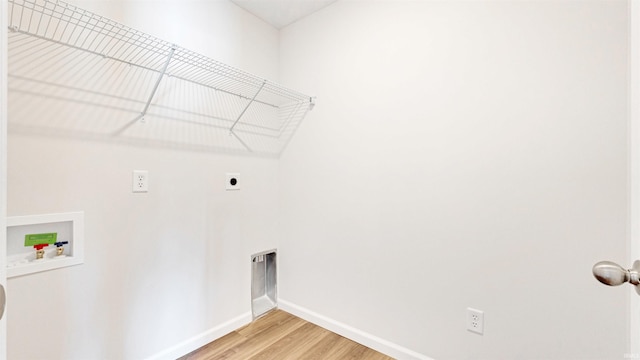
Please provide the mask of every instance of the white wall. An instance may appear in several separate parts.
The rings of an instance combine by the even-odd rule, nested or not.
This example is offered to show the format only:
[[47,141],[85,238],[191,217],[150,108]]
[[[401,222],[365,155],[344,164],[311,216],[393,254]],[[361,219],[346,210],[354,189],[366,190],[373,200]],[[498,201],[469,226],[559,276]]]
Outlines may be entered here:
[[[627,288],[602,288],[589,273],[594,262],[605,259],[626,263],[627,211],[627,51],[626,2],[609,1],[483,2],[341,1],[278,32],[227,2],[130,1],[120,3],[88,0],[78,4],[152,34],[265,77],[318,96],[318,105],[301,127],[280,161],[19,133],[9,134],[9,215],[85,210],[86,214],[86,264],[10,280],[8,359],[146,358],[249,312],[249,253],[279,246],[279,296],[286,302],[405,348],[438,359],[511,359],[622,358],[626,348]],[[463,328],[468,305],[486,312],[485,336],[470,334]],[[151,193],[130,194],[131,169],[150,171]],[[243,191],[226,194],[221,185],[228,170],[243,173]],[[287,184],[278,196],[278,180]],[[272,206],[280,200],[280,218]]]
[[[9,279],[8,359],[139,359],[149,357],[220,326],[233,319],[250,319],[250,254],[276,247],[277,160],[273,160],[98,141],[76,137],[43,136],[22,131],[9,134],[8,215],[21,215],[85,210],[85,265]],[[267,78],[276,78],[278,74],[278,32],[227,1],[176,1],[121,2],[87,1],[80,5],[133,27]],[[131,171],[135,169],[149,170],[150,192],[146,194],[131,194]],[[225,172],[240,172],[244,187],[239,192],[224,192]],[[8,121],[19,124],[21,119],[10,113],[26,110],[11,108]],[[76,119],[71,105],[67,114],[58,114],[79,122],[91,119]]]
[[[280,74],[282,83],[318,96],[318,104],[280,159],[280,179],[288,185],[281,188],[280,297],[288,307],[312,318],[316,315],[341,328],[386,340],[400,353],[406,349],[437,359],[620,359],[627,350],[628,287],[605,288],[594,280],[590,267],[600,259],[627,263],[627,3],[623,1],[353,1],[343,0],[280,31]],[[485,310],[485,334],[481,336],[465,331],[466,307]]]

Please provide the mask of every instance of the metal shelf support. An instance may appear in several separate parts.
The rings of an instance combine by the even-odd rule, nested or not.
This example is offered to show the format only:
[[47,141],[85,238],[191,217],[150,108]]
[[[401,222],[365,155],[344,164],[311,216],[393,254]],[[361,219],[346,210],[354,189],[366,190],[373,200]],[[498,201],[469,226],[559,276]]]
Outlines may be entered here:
[[175,46],[171,48],[166,61],[162,69],[154,86],[146,104],[140,115],[140,119],[144,122],[144,117],[147,113],[152,101],[163,78],[166,73],[168,67],[171,60],[176,49]]

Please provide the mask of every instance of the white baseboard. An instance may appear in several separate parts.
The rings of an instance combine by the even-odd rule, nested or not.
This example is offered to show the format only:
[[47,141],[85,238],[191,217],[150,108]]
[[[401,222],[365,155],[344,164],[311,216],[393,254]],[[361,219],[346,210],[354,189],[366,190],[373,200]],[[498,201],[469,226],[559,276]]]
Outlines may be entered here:
[[248,312],[211,329],[206,331],[158,353],[147,358],[147,360],[174,360],[195,350],[223,336],[228,334],[252,321],[252,316],[250,312]]
[[347,338],[391,357],[404,360],[434,360],[434,359],[375,336],[334,320],[282,299],[278,299],[278,308],[324,328]]

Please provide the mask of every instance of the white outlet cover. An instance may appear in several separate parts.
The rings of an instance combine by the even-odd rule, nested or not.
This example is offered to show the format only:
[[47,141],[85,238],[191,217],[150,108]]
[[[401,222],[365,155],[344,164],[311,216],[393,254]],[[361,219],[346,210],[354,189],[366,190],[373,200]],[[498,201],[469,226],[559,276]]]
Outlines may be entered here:
[[225,189],[228,190],[240,190],[241,186],[240,179],[239,180],[240,174],[238,173],[226,173],[226,182]]
[[471,308],[467,308],[467,330],[480,334],[483,334],[484,326],[484,315],[483,311]]
[[139,193],[148,192],[149,182],[148,171],[144,170],[134,170],[132,178],[132,191],[135,193]]

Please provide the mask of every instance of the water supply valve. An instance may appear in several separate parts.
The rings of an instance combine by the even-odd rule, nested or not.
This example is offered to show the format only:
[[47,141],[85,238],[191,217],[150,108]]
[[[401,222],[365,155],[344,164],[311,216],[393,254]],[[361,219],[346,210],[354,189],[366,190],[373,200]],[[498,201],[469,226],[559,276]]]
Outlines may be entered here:
[[56,246],[56,255],[57,257],[61,257],[65,255],[63,254],[64,250],[64,245],[70,243],[67,241],[60,241],[62,242],[57,242],[53,244]]
[[36,249],[36,260],[43,259],[44,255],[44,247],[46,247],[50,245],[47,243],[42,243],[44,244],[39,244],[33,245],[34,249]]

